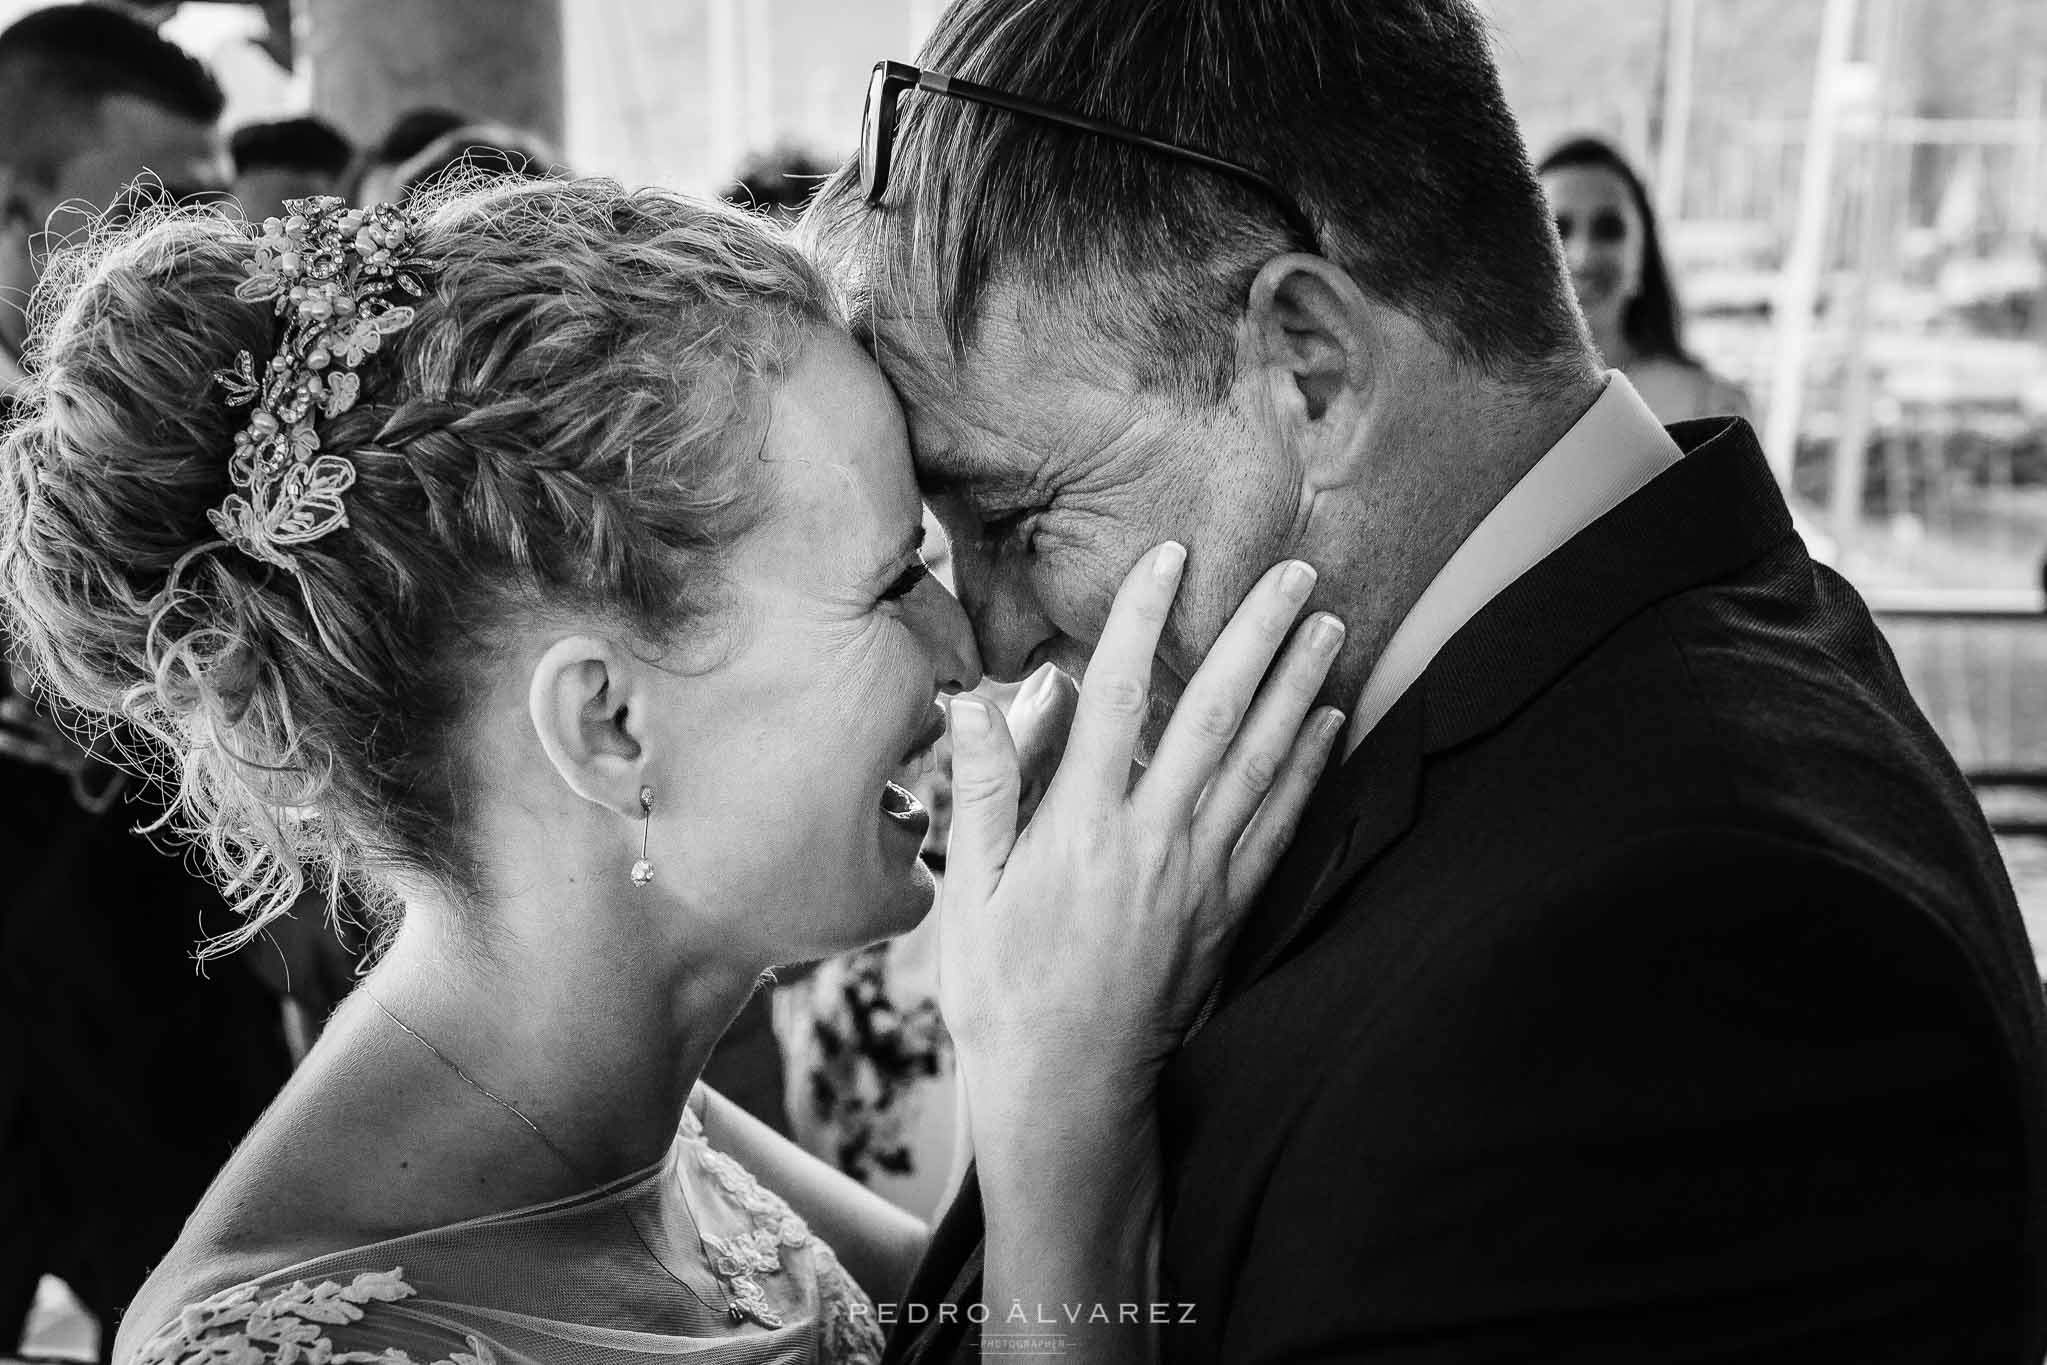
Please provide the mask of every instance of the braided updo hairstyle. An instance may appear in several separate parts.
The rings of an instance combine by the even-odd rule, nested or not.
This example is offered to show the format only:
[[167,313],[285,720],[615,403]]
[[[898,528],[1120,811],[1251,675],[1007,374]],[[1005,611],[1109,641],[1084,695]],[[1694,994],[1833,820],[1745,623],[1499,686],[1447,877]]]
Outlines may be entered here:
[[658,646],[713,617],[727,597],[721,566],[773,495],[759,460],[769,389],[815,330],[837,320],[826,286],[801,256],[757,220],[724,206],[587,179],[475,184],[422,211],[416,250],[434,265],[415,319],[361,368],[362,398],[351,411],[316,423],[323,449],[355,464],[346,528],[295,549],[296,572],[265,564],[222,542],[205,517],[229,494],[228,454],[249,409],[228,407],[212,377],[246,348],[263,364],[281,330],[269,304],[234,297],[255,247],[239,224],[213,211],[182,210],[112,232],[55,264],[38,291],[23,414],[0,446],[0,586],[13,606],[15,642],[39,681],[90,715],[135,722],[169,770],[173,824],[204,846],[244,924],[212,946],[236,946],[292,902],[311,868],[388,892],[424,881],[458,897],[478,873],[467,815],[478,777],[465,766],[466,697],[481,692],[510,620],[594,612]]

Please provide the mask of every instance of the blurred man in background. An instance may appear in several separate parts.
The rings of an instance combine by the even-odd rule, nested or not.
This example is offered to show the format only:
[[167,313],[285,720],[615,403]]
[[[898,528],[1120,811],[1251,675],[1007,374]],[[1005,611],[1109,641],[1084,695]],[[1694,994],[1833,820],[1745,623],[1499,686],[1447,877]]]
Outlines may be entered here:
[[345,136],[330,123],[312,115],[250,124],[236,130],[229,141],[234,168],[234,194],[251,222],[282,214],[286,200],[339,194],[356,152]]
[[[201,979],[189,957],[199,935],[226,927],[219,895],[133,831],[160,812],[135,782],[82,750],[11,687],[0,701],[0,860],[7,890],[0,894],[0,1355],[12,1350],[42,1274],[59,1276],[100,1319],[104,1346],[116,1314],[174,1238],[185,1212],[290,1070],[274,999],[251,974],[233,967]],[[22,306],[48,253],[118,200],[135,176],[151,173],[151,194],[185,197],[224,190],[227,172],[214,127],[224,97],[205,68],[140,22],[110,7],[67,5],[36,11],[0,33],[0,207],[6,247],[0,266],[0,350],[12,368],[27,328]]]
[[36,275],[30,243],[38,253],[85,226],[93,212],[111,206],[123,186],[145,168],[154,173],[166,194],[181,197],[225,188],[226,170],[214,125],[225,102],[221,90],[202,66],[144,24],[116,10],[77,3],[32,12],[0,34],[0,234],[6,242],[0,265],[0,295],[17,306],[0,309],[0,340],[11,360],[17,358],[27,328],[20,306]]
[[723,191],[723,198],[736,205],[754,209],[786,222],[793,222],[835,166],[799,146],[783,145],[753,156],[740,168],[733,183]]
[[400,170],[445,135],[475,122],[461,112],[439,107],[419,107],[398,114],[384,134],[366,148],[352,178],[351,189],[342,196],[359,205],[398,201],[397,183]]

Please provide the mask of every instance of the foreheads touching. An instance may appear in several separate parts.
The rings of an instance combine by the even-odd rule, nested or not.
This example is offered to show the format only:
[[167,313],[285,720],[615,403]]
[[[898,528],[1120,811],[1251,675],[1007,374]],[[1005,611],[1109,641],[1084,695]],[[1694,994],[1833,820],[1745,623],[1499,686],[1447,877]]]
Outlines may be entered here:
[[[1140,147],[924,91],[903,95],[887,195],[869,206],[850,167],[822,189],[804,221],[805,240],[845,292],[847,311],[905,400],[919,473],[955,540],[961,591],[992,673],[1011,673],[1045,657],[1084,658],[1109,590],[1142,551],[1167,536],[1188,541],[1191,569],[1166,650],[1174,672],[1193,666],[1244,586],[1231,566],[1311,550],[1353,555],[1366,535],[1325,492],[1338,487],[1363,516],[1391,522],[1412,513],[1422,462],[1472,424],[1474,393],[1504,407],[1533,395],[1555,406],[1583,391],[1595,374],[1543,200],[1496,76],[1484,21],[1469,0],[1341,0],[1306,7],[1277,0],[957,0],[943,15],[918,64],[1221,157],[1268,177],[1302,208],[1316,235],[1305,241],[1275,198],[1227,175]],[[1381,495],[1390,479],[1407,479],[1406,501]]]

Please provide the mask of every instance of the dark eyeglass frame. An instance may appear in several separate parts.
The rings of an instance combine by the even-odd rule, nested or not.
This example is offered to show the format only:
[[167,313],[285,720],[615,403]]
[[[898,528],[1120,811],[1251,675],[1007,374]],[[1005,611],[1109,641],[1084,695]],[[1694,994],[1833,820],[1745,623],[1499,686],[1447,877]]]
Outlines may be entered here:
[[1113,139],[1228,176],[1268,197],[1280,209],[1290,228],[1306,243],[1308,251],[1320,253],[1319,236],[1301,205],[1273,179],[1255,170],[1204,151],[1160,140],[1136,130],[959,78],[896,61],[880,61],[873,67],[863,110],[859,158],[860,181],[867,203],[878,204],[888,188],[900,96],[912,89],[973,102],[1046,123]]

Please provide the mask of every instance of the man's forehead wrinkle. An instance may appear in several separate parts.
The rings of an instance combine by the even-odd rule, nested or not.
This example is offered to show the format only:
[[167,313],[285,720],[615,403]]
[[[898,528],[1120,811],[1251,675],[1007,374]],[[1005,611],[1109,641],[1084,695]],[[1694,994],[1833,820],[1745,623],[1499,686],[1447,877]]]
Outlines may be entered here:
[[992,498],[1011,498],[1040,489],[1052,462],[1040,447],[1018,440],[1002,427],[987,425],[963,413],[953,412],[937,416],[920,415],[916,425],[926,429],[913,438],[913,452],[920,488],[933,497],[977,493],[985,501]]

